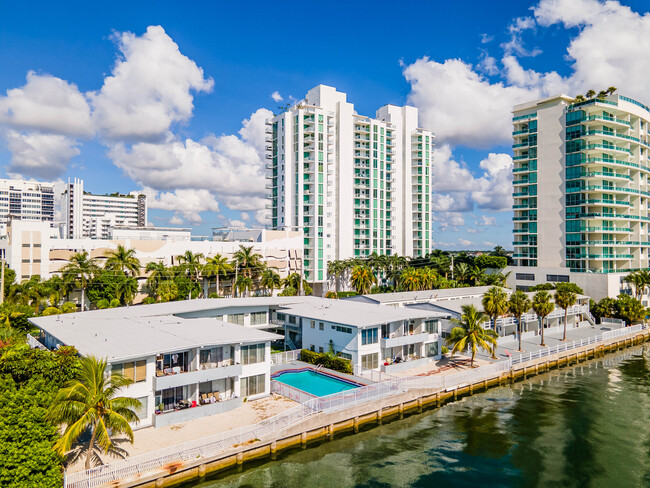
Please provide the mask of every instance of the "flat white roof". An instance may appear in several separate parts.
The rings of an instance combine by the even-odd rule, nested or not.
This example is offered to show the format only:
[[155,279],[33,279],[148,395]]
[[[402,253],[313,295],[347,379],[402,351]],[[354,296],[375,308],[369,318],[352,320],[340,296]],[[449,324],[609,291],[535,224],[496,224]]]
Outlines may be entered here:
[[477,286],[473,287],[468,287],[428,290],[385,293],[352,296],[342,299],[345,301],[366,301],[371,300],[377,303],[395,303],[417,301],[425,301],[450,300],[471,297],[481,296],[491,288],[491,286]]

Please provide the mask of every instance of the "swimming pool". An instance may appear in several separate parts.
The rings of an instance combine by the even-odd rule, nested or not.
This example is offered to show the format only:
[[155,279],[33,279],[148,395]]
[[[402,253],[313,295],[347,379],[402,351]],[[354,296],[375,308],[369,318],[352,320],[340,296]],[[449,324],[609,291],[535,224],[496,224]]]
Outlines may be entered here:
[[273,375],[272,379],[316,396],[320,397],[357,388],[364,385],[337,377],[321,372],[317,372],[311,369],[301,369],[299,370],[288,370],[282,371]]

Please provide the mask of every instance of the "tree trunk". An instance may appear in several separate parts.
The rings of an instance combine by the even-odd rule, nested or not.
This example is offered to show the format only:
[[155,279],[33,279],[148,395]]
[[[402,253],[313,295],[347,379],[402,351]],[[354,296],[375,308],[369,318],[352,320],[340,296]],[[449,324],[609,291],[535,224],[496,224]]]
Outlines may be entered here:
[[562,341],[566,341],[566,335],[568,316],[568,309],[565,309],[565,317],[564,324],[563,337]]
[[519,350],[521,353],[522,349],[522,344],[521,346],[522,340],[522,336],[521,338],[522,333],[521,320],[521,316],[519,316],[518,319],[517,330],[518,328],[518,336]]
[[85,308],[85,289],[82,285],[81,290],[81,311],[83,312]]
[[544,347],[546,346],[544,342],[544,319],[542,316],[541,321],[541,343],[540,345]]
[[96,425],[93,425],[93,429],[90,441],[89,442],[87,456],[85,464],[85,469],[87,470],[91,468],[91,463],[94,446],[94,444],[96,433]]
[[[492,359],[498,359],[496,355],[496,351],[497,345],[496,343],[492,348]],[[497,317],[498,316],[494,315],[493,320],[493,329],[496,334],[496,323]]]

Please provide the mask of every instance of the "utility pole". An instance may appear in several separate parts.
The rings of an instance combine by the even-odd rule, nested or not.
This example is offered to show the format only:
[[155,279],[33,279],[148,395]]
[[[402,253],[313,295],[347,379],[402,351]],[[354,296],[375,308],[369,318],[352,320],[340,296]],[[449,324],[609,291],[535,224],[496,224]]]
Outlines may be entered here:
[[452,282],[454,279],[454,256],[455,255],[451,254],[451,276]]
[[236,297],[236,285],[238,277],[238,264],[236,264],[235,269],[235,280],[233,283],[232,290],[233,288],[233,297]]
[[303,284],[304,264],[304,258],[301,258],[301,267],[299,285],[299,295],[302,296],[303,294]]

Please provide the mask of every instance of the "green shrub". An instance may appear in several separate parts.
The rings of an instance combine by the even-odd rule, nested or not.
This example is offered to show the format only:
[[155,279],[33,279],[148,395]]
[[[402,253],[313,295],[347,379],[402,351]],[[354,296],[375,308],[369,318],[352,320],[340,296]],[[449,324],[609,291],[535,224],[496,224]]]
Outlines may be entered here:
[[344,292],[339,292],[338,294],[339,298],[343,298],[351,296],[355,296],[359,294],[355,291],[346,291]]
[[442,346],[441,350],[442,354],[446,354],[449,353],[449,350],[447,346]]
[[280,294],[279,292],[279,296],[296,296],[297,294],[297,289],[291,286],[288,286],[284,288],[284,289]]
[[62,314],[63,313],[71,313],[76,312],[77,308],[76,304],[74,302],[68,301],[64,303],[63,303],[61,307]]
[[219,293],[213,292],[208,295],[208,298],[224,298],[222,297],[218,294]]
[[106,299],[100,299],[96,304],[97,308],[100,309],[106,309],[110,307],[110,302]]
[[325,298],[333,299],[337,299],[338,297],[338,296],[337,292],[333,291],[328,291],[325,296]]
[[115,298],[110,301],[109,309],[110,308],[116,308],[120,306],[121,304],[120,300],[116,298]]
[[300,360],[310,364],[321,365],[326,368],[348,374],[353,374],[353,370],[351,362],[348,360],[334,355],[330,353],[318,353],[305,349],[301,350]]
[[48,316],[52,315],[61,314],[61,310],[55,307],[50,306],[50,307],[45,308],[42,313],[43,316]]
[[156,299],[153,297],[147,297],[143,299],[142,303],[145,304],[152,304],[156,303]]

